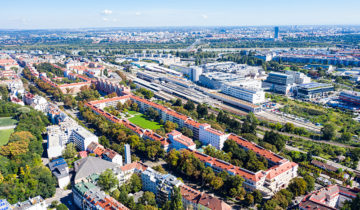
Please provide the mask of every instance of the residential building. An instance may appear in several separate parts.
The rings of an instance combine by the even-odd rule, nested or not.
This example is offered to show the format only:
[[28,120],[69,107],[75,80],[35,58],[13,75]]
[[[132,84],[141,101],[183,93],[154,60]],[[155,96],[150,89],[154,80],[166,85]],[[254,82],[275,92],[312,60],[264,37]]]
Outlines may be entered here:
[[78,126],[73,130],[72,131],[70,138],[70,142],[74,142],[77,148],[78,149],[82,151],[86,149],[91,142],[98,142],[98,137],[83,127],[82,126]]
[[78,160],[74,162],[74,166],[76,174],[74,180],[75,184],[80,182],[84,180],[89,176],[93,174],[97,174],[99,175],[107,169],[110,169],[115,170],[120,169],[121,165],[107,161],[97,157],[88,156],[88,157],[81,159]]
[[123,164],[123,160],[121,155],[120,155],[116,152],[110,149],[105,149],[105,150],[102,155],[103,159],[120,165],[121,167]]
[[299,209],[302,210],[316,209],[321,210],[330,210],[341,209],[345,201],[350,201],[356,198],[356,195],[360,192],[359,189],[353,189],[351,188],[338,185],[331,185],[329,186],[316,191],[312,192],[304,197],[299,204]]
[[202,143],[207,145],[211,145],[220,150],[221,150],[225,142],[230,134],[226,134],[222,132],[212,128],[211,127],[209,124],[201,124],[199,130],[199,139]]
[[338,169],[338,168],[323,162],[313,159],[311,162],[311,164],[315,165],[315,166],[325,170],[328,171],[332,172],[336,172]]
[[131,162],[131,153],[130,146],[129,144],[125,144],[124,148],[125,158],[125,165],[130,164]]
[[174,176],[170,174],[162,174],[158,172],[151,168],[147,168],[141,175],[143,186],[143,190],[152,192],[155,194],[156,198],[159,203],[164,203],[168,200],[170,199],[173,188],[174,187],[178,187],[184,184]]
[[180,191],[182,198],[182,202],[185,209],[189,209],[198,210],[202,209],[217,210],[230,210],[233,208],[232,207],[223,201],[211,195],[206,194],[192,188],[186,185],[181,185],[180,187]]
[[69,168],[66,162],[63,158],[59,158],[50,162],[49,165],[50,170],[55,177],[56,177],[58,184],[58,186],[62,189],[63,189],[69,185],[70,183]]
[[191,138],[188,137],[184,135],[181,132],[174,130],[166,135],[168,136],[168,137],[171,143],[171,148],[173,148],[177,150],[184,149],[189,149],[194,150],[196,149],[196,145]]
[[47,210],[47,204],[46,204],[44,199],[40,196],[37,196],[33,198],[30,198],[27,200],[23,202],[19,202],[16,204],[12,205],[12,209],[15,210]]
[[72,189],[73,195],[73,199],[76,206],[81,209],[98,209],[105,210],[109,209],[128,210],[128,208],[114,199],[108,195],[107,195],[96,186],[93,180],[90,180],[90,182],[82,182],[75,184],[73,188]]

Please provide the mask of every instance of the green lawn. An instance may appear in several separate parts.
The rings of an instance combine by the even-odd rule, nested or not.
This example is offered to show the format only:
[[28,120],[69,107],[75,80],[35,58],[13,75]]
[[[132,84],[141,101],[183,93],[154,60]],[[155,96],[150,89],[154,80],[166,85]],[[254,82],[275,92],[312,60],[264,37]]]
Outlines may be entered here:
[[10,117],[4,117],[0,118],[0,127],[15,125],[17,122],[17,120],[15,120]]
[[128,114],[132,115],[139,114],[139,112],[133,111],[127,111]]
[[146,129],[149,129],[154,130],[158,129],[162,127],[162,125],[158,123],[153,121],[147,120],[143,114],[139,114],[133,117],[128,119],[128,120],[134,124]]
[[9,129],[5,130],[0,130],[0,146],[7,144],[8,141],[11,134],[13,133],[14,129]]

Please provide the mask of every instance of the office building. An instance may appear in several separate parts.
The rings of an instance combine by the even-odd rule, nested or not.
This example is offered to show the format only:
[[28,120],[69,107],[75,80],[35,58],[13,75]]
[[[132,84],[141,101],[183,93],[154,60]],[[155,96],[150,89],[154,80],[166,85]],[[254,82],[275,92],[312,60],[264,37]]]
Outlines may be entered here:
[[192,188],[186,185],[181,185],[180,187],[180,191],[182,198],[182,202],[185,209],[195,209],[193,210],[200,209],[223,210],[230,210],[233,208],[232,207],[223,201],[211,195],[206,194]]
[[308,84],[303,84],[296,87],[296,91],[294,91],[294,95],[299,98],[306,99],[311,99],[325,97],[331,92],[335,90],[333,85],[332,84],[320,83],[306,83]]
[[290,90],[294,84],[294,79],[293,75],[291,75],[280,73],[271,72],[263,83],[263,88],[268,89],[272,91],[284,94],[288,94]]
[[226,84],[221,87],[221,92],[228,95],[232,96],[241,100],[243,100],[249,102],[253,104],[259,104],[265,102],[265,93],[263,90],[263,89],[258,88],[254,88],[241,85],[240,86],[228,85],[227,86]]
[[279,27],[275,26],[277,27],[274,27],[274,39],[279,39]]
[[70,138],[70,142],[73,142],[76,146],[78,150],[84,151],[91,142],[98,142],[98,137],[83,127],[79,126],[73,130],[71,135]]
[[295,71],[289,71],[289,70],[285,72],[288,75],[292,75],[294,79],[294,83],[297,84],[304,84],[311,83],[311,78],[305,75],[304,73]]
[[130,146],[129,144],[125,144],[124,148],[125,158],[125,165],[130,164],[131,162],[131,153]]

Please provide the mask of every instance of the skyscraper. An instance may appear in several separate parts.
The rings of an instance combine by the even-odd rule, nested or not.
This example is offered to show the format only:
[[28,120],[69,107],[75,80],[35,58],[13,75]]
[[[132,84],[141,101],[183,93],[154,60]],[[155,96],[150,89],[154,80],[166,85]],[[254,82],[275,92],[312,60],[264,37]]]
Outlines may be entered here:
[[129,144],[125,144],[125,152],[124,150],[125,154],[125,165],[128,164],[132,163],[131,162],[131,155],[130,146]]
[[278,39],[279,37],[279,27],[276,26],[274,29],[274,39]]

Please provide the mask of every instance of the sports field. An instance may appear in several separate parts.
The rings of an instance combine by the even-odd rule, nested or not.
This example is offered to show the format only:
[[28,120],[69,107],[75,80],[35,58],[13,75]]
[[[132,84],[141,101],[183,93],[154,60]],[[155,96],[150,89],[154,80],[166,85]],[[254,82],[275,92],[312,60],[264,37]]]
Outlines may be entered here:
[[0,146],[2,146],[6,144],[7,144],[8,141],[11,134],[13,133],[14,129],[8,129],[4,130],[0,130]]
[[3,117],[1,118],[0,119],[0,127],[11,126],[16,124],[17,122],[17,120],[15,120],[10,117]]
[[138,114],[133,117],[128,119],[128,120],[134,124],[146,129],[154,130],[158,129],[162,127],[162,125],[158,123],[153,121],[147,120],[143,114]]

